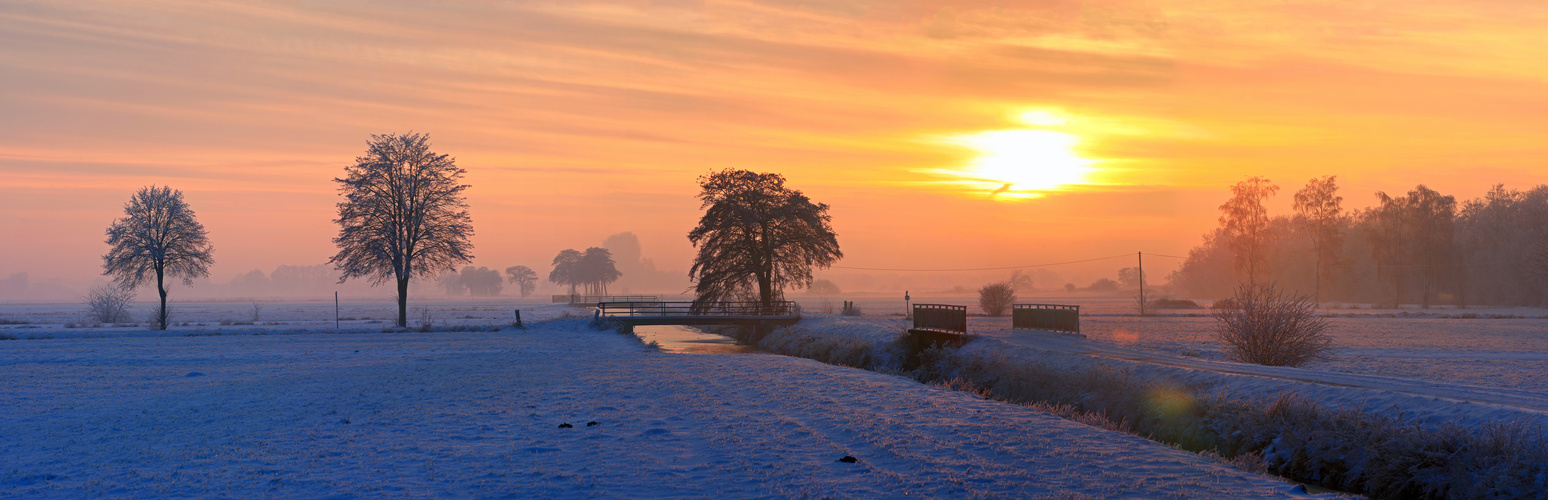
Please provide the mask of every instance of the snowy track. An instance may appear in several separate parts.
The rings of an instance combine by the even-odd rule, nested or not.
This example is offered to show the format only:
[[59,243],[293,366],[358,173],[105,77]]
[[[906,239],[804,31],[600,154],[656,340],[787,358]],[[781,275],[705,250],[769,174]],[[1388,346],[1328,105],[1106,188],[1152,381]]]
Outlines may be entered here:
[[[631,338],[585,329],[577,319],[494,333],[322,334],[32,340],[0,342],[0,366],[8,375],[0,399],[0,496],[276,496],[765,497],[977,497],[1056,498],[1159,497],[1245,498],[1290,496],[1291,487],[1151,442],[900,378],[774,355],[701,355],[646,352]],[[860,457],[855,465],[835,461],[846,454]]]

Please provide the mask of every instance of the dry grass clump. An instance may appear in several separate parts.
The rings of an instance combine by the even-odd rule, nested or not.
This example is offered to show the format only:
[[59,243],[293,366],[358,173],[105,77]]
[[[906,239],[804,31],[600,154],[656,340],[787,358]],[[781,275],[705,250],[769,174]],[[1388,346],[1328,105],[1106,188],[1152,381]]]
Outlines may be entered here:
[[1217,337],[1226,348],[1227,355],[1235,361],[1274,366],[1298,366],[1314,360],[1326,359],[1331,356],[1333,343],[1331,337],[1325,334],[1330,322],[1315,314],[1315,306],[1307,296],[1297,296],[1279,290],[1273,285],[1258,285],[1242,284],[1237,290],[1228,307],[1214,310]]
[[1010,309],[1016,298],[1013,286],[1009,283],[1001,282],[986,285],[979,289],[979,304],[986,315],[993,317],[1004,316]]

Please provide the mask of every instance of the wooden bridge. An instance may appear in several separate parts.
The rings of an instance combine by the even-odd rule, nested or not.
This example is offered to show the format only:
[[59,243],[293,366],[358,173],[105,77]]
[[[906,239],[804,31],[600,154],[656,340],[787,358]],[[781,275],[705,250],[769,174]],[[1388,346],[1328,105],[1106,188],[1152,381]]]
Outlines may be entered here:
[[781,301],[770,304],[755,301],[743,302],[717,302],[696,304],[691,302],[626,301],[622,302],[600,302],[596,304],[598,316],[611,319],[629,326],[654,325],[741,325],[762,327],[787,326],[796,323],[801,319],[800,308],[794,301]]

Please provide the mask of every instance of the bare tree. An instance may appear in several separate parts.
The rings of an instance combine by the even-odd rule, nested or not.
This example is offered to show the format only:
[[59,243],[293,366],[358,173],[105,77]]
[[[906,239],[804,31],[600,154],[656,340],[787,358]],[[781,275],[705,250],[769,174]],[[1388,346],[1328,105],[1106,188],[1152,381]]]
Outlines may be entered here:
[[980,306],[986,315],[993,317],[1003,316],[1011,307],[1015,300],[1015,289],[1010,283],[1004,282],[987,284],[978,290]]
[[526,298],[535,288],[537,277],[536,272],[524,265],[518,265],[507,268],[505,272],[508,282],[518,284],[521,298]]
[[166,278],[181,278],[185,285],[191,285],[194,278],[208,276],[208,268],[213,262],[211,246],[204,228],[184,200],[181,192],[167,187],[150,186],[140,189],[125,206],[125,216],[114,221],[107,230],[109,253],[104,256],[104,275],[111,275],[120,287],[131,288],[141,285],[154,275],[160,300],[160,308],[156,321],[157,328],[165,330],[168,326]]
[[1252,177],[1230,187],[1234,196],[1218,208],[1223,212],[1219,220],[1228,238],[1228,244],[1235,254],[1238,271],[1246,273],[1247,283],[1254,283],[1258,273],[1266,259],[1269,219],[1263,200],[1275,194],[1279,189],[1266,178]]
[[1217,309],[1215,313],[1217,338],[1223,343],[1231,360],[1274,366],[1298,366],[1310,361],[1329,358],[1333,345],[1332,338],[1325,333],[1329,325],[1327,320],[1316,315],[1314,309],[1315,305],[1306,296],[1293,296],[1280,291],[1273,285],[1241,284],[1230,301],[1229,306]]
[[1328,268],[1337,262],[1343,241],[1344,218],[1340,204],[1343,198],[1337,195],[1336,176],[1326,176],[1321,179],[1311,179],[1306,186],[1294,194],[1294,206],[1303,224],[1311,235],[1316,265],[1314,275],[1314,301],[1320,303],[1320,291],[1322,279]]
[[339,284],[351,278],[364,278],[377,285],[393,280],[397,284],[398,327],[406,327],[409,279],[434,277],[472,259],[470,238],[474,231],[463,192],[470,186],[460,183],[465,172],[450,156],[430,152],[427,134],[372,135],[365,155],[357,158],[355,165],[346,167],[346,178],[335,178],[346,201],[338,203],[340,232],[334,241],[341,250],[329,262],[342,272]]
[[756,298],[766,307],[783,298],[785,286],[803,287],[811,284],[813,267],[826,268],[843,257],[825,204],[814,203],[799,191],[787,188],[780,174],[728,169],[699,177],[701,207],[706,211],[687,238],[699,250],[688,275],[695,282],[696,302],[700,304],[730,299]]
[[132,321],[126,306],[136,297],[133,289],[114,285],[103,285],[91,289],[86,296],[86,303],[90,317],[94,321],[100,323],[124,323]]

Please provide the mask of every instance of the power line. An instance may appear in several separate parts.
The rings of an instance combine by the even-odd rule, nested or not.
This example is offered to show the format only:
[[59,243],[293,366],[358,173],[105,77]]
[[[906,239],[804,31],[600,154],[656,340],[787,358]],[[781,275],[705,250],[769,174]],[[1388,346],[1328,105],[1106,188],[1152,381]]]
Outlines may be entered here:
[[[1113,256],[1071,261],[1015,266],[976,268],[930,269],[884,268],[852,267],[846,266],[829,266],[835,269],[879,271],[918,272],[948,272],[971,271],[1012,270],[1017,269],[1043,267],[1072,264],[1131,257],[1131,253]],[[1186,259],[1183,257],[1158,254],[1145,254],[1160,257]]]
[[886,271],[929,272],[981,271],[996,270],[1006,270],[1071,264],[1131,257],[1131,253],[1113,256],[1071,261],[1029,265],[1000,267],[978,268],[936,269],[916,269],[894,268],[874,268],[839,266],[831,266],[832,268],[853,270]]

